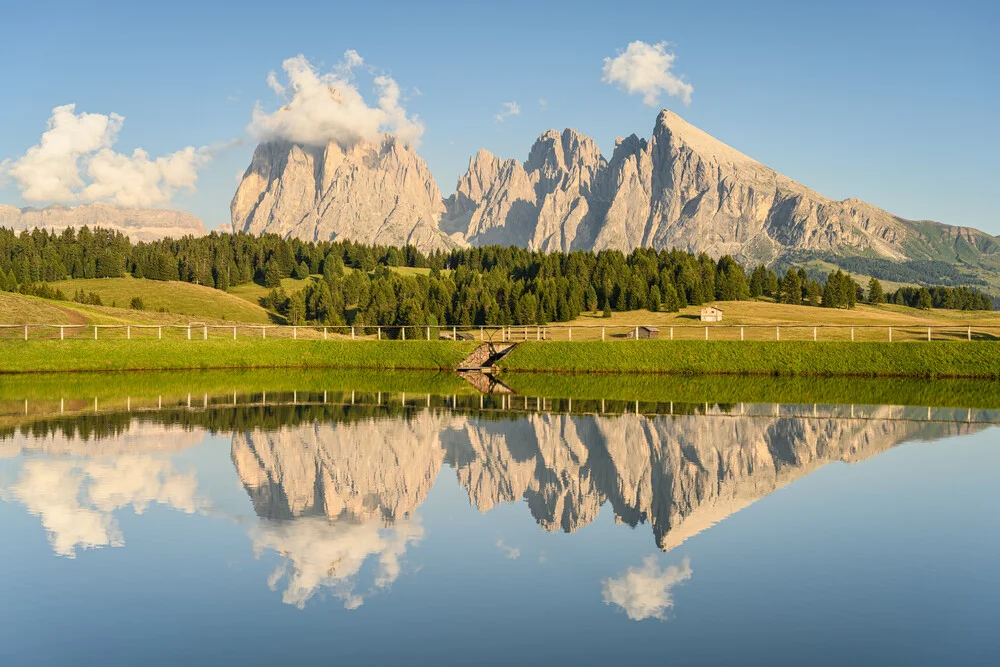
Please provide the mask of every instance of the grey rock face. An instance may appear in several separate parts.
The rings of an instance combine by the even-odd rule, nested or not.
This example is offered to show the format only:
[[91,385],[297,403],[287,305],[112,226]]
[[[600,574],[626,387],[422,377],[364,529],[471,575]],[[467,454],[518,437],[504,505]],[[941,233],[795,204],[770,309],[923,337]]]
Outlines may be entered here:
[[471,244],[498,243],[549,251],[618,249],[627,252],[638,247],[675,248],[718,257],[728,253],[745,262],[770,262],[789,252],[808,251],[877,256],[895,260],[953,258],[959,250],[1000,255],[998,239],[979,231],[931,222],[905,220],[857,199],[831,200],[782,175],[717,140],[666,109],[659,114],[650,140],[633,136],[618,140],[610,161],[604,161],[592,140],[572,130],[546,132],[537,140],[521,170],[515,162],[503,162],[483,151],[471,162],[468,173],[459,180],[456,194],[446,202],[448,231],[464,234]]
[[268,232],[310,240],[342,239],[389,245],[412,244],[426,251],[466,245],[513,245],[542,251],[662,249],[675,248],[719,257],[727,253],[746,263],[771,262],[784,255],[804,251],[879,257],[895,260],[928,259],[951,261],[988,254],[1000,259],[1000,241],[976,230],[926,221],[908,221],[857,199],[833,201],[766,167],[665,110],[659,113],[651,138],[620,138],[607,161],[592,139],[571,129],[546,131],[535,141],[526,161],[504,160],[480,149],[456,184],[456,192],[443,202],[429,170],[413,150],[387,135],[379,145],[360,143],[345,149],[334,143],[322,148],[275,142],[260,144],[231,204],[234,231]]
[[437,226],[444,210],[440,193],[422,159],[400,141],[388,136],[379,145],[361,142],[345,149],[333,141],[325,147],[311,147],[276,141],[259,145],[231,203],[233,230],[254,233],[270,233],[307,240],[348,240],[373,244],[399,246],[411,244],[424,250],[447,249],[460,243],[447,237]]
[[0,205],[0,226],[18,231],[37,228],[61,233],[65,228],[100,227],[123,233],[135,241],[150,241],[165,238],[179,238],[186,235],[203,236],[206,230],[201,220],[185,212],[173,210],[125,208],[103,203],[94,203],[74,207],[56,206],[20,209],[14,206]]

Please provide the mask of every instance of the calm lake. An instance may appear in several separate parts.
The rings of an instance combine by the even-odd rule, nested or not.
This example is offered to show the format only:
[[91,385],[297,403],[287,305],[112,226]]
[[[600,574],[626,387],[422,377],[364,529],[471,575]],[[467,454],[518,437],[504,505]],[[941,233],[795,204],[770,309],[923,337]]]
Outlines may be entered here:
[[1000,509],[996,482],[1000,459],[994,386],[661,379],[652,380],[526,379],[522,385],[473,383],[454,375],[284,373],[0,377],[0,665],[278,665],[282,664],[539,665],[701,664],[706,665],[1000,665],[996,628],[1000,617]]

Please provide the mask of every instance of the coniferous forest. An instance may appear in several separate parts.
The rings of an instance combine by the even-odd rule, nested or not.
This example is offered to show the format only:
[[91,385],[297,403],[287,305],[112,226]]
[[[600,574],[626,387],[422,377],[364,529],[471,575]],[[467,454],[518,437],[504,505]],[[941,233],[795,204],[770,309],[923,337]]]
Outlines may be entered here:
[[[675,311],[688,305],[766,297],[785,303],[851,309],[859,302],[902,304],[920,308],[992,310],[992,300],[982,292],[965,287],[902,288],[888,295],[874,278],[864,287],[839,269],[820,280],[800,268],[791,268],[782,277],[763,265],[748,272],[730,256],[714,259],[677,250],[637,249],[627,254],[618,251],[545,253],[513,247],[482,247],[424,254],[413,248],[376,247],[348,242],[308,242],[271,235],[212,233],[206,236],[133,243],[119,232],[84,228],[56,233],[37,230],[19,233],[0,228],[0,289],[58,299],[66,296],[46,283],[72,278],[109,278],[130,276],[158,280],[178,280],[223,289],[253,281],[272,289],[261,304],[284,315],[292,323],[352,324],[356,326],[441,324],[468,325],[542,324],[573,320],[585,311]],[[321,275],[290,295],[280,289],[283,277],[305,278]],[[96,295],[75,293],[73,298],[94,304]],[[422,272],[400,271],[399,266],[428,269]]]

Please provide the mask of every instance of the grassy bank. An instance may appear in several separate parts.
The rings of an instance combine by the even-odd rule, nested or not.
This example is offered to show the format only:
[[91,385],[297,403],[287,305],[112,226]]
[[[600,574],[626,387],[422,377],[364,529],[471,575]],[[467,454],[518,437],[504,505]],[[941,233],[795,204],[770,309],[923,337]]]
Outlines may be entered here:
[[748,375],[998,379],[1000,375],[1000,346],[989,343],[935,342],[915,343],[855,343],[791,341],[784,342],[679,341],[646,340],[626,342],[528,342],[519,345],[499,363],[505,371],[534,372],[721,374]]
[[442,341],[329,341],[285,340],[209,340],[205,341],[169,340],[123,340],[9,341],[0,341],[0,373],[28,373],[70,371],[111,371],[201,369],[324,368],[391,370],[452,370],[474,347],[475,343]]
[[534,397],[640,402],[644,405],[673,403],[716,404],[754,403],[807,404],[856,404],[988,409],[1000,409],[1000,382],[973,380],[941,379],[931,382],[921,379],[882,379],[878,378],[735,376],[709,375],[690,376],[581,374],[573,373],[512,373],[504,375],[504,382],[519,394]]

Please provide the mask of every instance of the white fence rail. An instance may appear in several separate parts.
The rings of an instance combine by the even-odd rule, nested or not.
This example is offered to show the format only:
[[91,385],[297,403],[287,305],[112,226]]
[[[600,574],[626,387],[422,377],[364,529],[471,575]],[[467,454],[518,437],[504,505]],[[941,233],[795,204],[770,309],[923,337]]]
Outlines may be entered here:
[[541,341],[602,341],[643,339],[692,340],[787,341],[791,340],[881,342],[926,341],[1000,341],[1000,326],[976,325],[904,326],[815,324],[757,325],[685,325],[659,326],[626,324],[604,325],[459,326],[421,325],[393,326],[359,326],[218,325],[193,322],[188,324],[143,325],[133,324],[30,324],[0,325],[0,339],[34,340],[103,339],[175,339],[198,340],[219,339],[390,340],[470,340],[502,342]]

